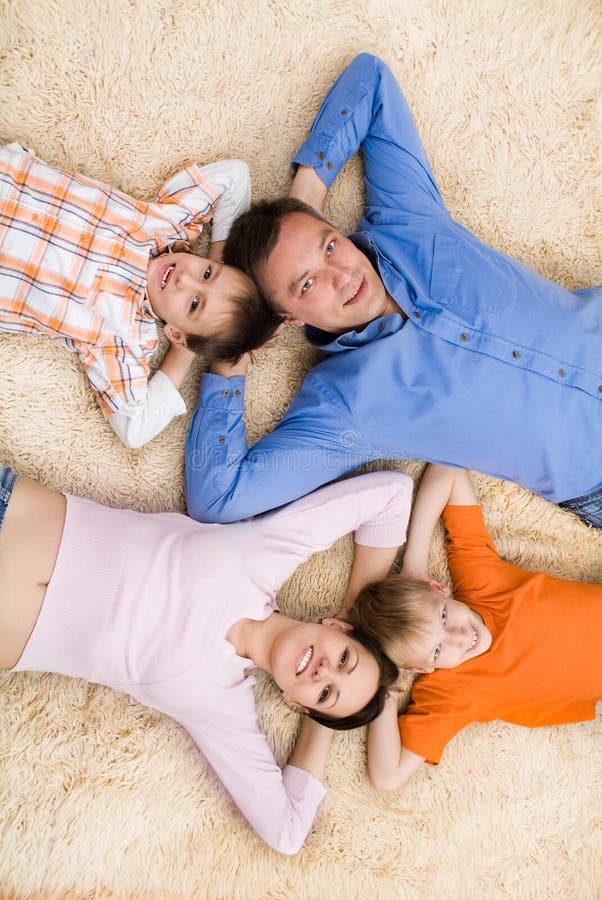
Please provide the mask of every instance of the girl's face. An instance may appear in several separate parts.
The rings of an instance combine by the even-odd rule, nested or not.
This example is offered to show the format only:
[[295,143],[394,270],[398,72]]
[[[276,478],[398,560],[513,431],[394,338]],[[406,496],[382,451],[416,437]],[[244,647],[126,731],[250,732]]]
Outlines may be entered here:
[[327,619],[321,624],[296,622],[294,626],[279,636],[272,646],[270,656],[270,672],[290,703],[303,711],[311,709],[338,718],[354,714],[365,706],[377,690],[379,679],[379,667],[375,659],[366,648],[349,635],[350,625],[335,619]]
[[248,281],[245,275],[237,270],[222,263],[185,252],[164,254],[150,259],[147,269],[147,296],[153,310],[166,324],[165,333],[174,343],[186,343],[178,338],[190,335],[212,338],[231,312],[233,298],[248,291]]

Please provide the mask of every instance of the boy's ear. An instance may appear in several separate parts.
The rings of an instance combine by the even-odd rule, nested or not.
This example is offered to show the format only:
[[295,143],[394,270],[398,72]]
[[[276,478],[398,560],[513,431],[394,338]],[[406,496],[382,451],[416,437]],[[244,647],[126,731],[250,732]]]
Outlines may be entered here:
[[429,668],[419,667],[404,667],[406,671],[407,671],[419,674],[429,674],[435,671],[434,667]]
[[334,627],[341,631],[345,632],[349,632],[353,630],[353,626],[348,622],[344,620],[336,618],[325,618],[321,620],[321,624],[326,625],[330,627]]
[[165,334],[172,343],[185,347],[187,346],[186,337],[177,329],[173,326],[168,323],[166,323],[163,328]]
[[296,701],[283,691],[282,697],[287,704],[293,709],[301,713],[305,714],[309,714],[309,709]]
[[427,582],[433,590],[437,591],[446,596],[450,596],[450,590],[448,587],[433,579],[426,579]]

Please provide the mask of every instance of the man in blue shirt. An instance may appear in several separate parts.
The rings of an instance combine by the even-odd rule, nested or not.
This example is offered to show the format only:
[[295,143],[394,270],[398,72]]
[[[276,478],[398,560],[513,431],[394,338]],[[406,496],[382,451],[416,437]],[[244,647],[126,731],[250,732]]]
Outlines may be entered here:
[[278,426],[249,451],[242,417],[245,361],[235,368],[217,367],[204,377],[186,448],[186,485],[189,514],[204,521],[232,521],[279,506],[373,459],[414,458],[474,469],[517,482],[554,502],[564,502],[586,520],[602,528],[602,289],[594,288],[571,292],[485,245],[451,218],[443,203],[407,104],[390,70],[378,58],[361,53],[332,86],[294,163],[298,167],[292,191],[320,209],[329,187],[347,159],[361,147],[365,164],[366,208],[357,233],[347,238],[323,220],[317,211],[290,199],[258,204],[236,222],[223,258],[254,276],[269,303],[287,318],[306,325],[307,337],[327,355],[307,376],[301,389]]

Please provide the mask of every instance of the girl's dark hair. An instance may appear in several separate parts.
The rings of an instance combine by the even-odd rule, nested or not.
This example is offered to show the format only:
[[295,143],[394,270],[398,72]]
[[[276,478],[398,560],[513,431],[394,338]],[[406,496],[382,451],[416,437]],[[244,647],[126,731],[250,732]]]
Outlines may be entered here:
[[242,270],[260,286],[266,304],[276,312],[280,311],[274,297],[269,294],[262,282],[260,269],[267,260],[278,241],[283,219],[294,213],[303,213],[321,221],[326,221],[316,209],[300,200],[290,197],[282,197],[274,200],[260,201],[252,204],[251,208],[236,219],[224,246],[223,259],[225,263]]
[[377,641],[360,629],[354,628],[348,635],[356,640],[366,648],[376,660],[379,668],[379,682],[376,692],[367,704],[357,712],[346,717],[338,718],[325,715],[312,708],[308,713],[309,717],[320,724],[335,730],[349,730],[369,724],[382,712],[388,694],[398,678],[398,669],[385,653]]
[[187,347],[192,351],[203,354],[209,362],[216,361],[236,364],[244,354],[259,348],[273,336],[282,323],[282,319],[267,307],[254,284],[248,279],[249,286],[247,291],[231,298],[230,308],[223,318],[219,333],[209,337],[186,335]]

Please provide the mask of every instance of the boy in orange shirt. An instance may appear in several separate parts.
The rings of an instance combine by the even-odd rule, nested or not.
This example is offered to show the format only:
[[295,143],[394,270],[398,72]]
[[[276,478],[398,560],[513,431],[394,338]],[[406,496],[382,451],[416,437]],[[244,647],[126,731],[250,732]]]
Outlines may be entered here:
[[[391,693],[381,714],[368,730],[368,765],[372,784],[381,791],[400,788],[425,761],[437,765],[447,742],[468,723],[501,720],[529,727],[550,725],[594,719],[597,699],[602,698],[602,585],[573,582],[522,569],[499,559],[465,470],[429,464],[417,495],[401,574],[366,588],[359,596],[355,608],[346,613],[353,622],[379,639],[386,653],[401,667],[419,673],[408,710],[398,717],[398,697]],[[428,555],[433,529],[442,511],[449,541],[448,558],[454,592],[427,577]]]

